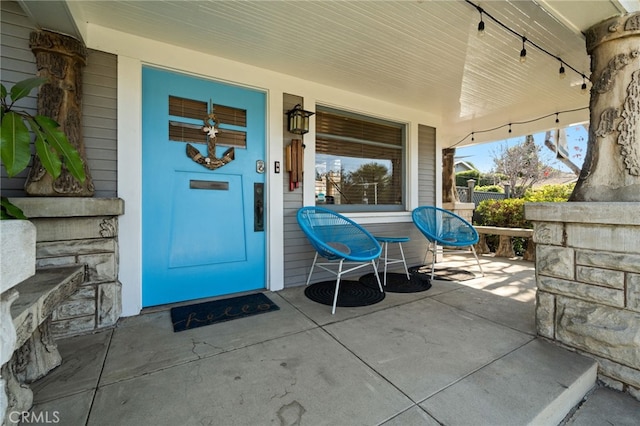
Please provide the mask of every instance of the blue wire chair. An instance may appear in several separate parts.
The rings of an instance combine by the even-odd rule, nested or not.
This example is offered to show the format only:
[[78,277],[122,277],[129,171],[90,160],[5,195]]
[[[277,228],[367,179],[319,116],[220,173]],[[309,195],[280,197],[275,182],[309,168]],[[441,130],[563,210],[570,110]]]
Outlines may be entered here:
[[[297,220],[300,227],[316,251],[311,269],[306,284],[308,286],[316,266],[337,276],[335,291],[333,301],[332,314],[335,314],[341,276],[370,264],[373,268],[381,293],[383,289],[378,275],[375,261],[381,254],[381,247],[373,235],[353,221],[331,210],[319,207],[312,206],[299,209],[297,213]],[[318,256],[325,258],[328,262],[318,262]],[[343,271],[343,265],[357,265],[347,269]],[[339,266],[337,272],[328,267],[337,265]]]
[[[436,252],[444,252],[444,247],[461,249],[466,247],[470,247],[474,255],[481,273],[484,274],[476,252],[474,246],[479,241],[479,235],[473,226],[463,218],[447,210],[431,206],[422,206],[413,210],[412,215],[413,221],[416,226],[423,234],[429,242],[425,256],[425,264],[428,253],[432,252],[431,278],[433,281]],[[443,249],[437,249],[439,244]]]

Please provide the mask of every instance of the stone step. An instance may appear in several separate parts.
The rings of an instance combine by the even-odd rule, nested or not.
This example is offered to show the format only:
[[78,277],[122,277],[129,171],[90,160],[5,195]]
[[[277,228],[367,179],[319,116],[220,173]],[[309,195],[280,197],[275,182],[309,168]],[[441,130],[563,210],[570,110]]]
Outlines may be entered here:
[[596,384],[597,364],[591,359],[537,338],[490,364],[480,369],[420,404],[424,408],[441,423],[455,425],[487,424],[500,425],[558,425]]

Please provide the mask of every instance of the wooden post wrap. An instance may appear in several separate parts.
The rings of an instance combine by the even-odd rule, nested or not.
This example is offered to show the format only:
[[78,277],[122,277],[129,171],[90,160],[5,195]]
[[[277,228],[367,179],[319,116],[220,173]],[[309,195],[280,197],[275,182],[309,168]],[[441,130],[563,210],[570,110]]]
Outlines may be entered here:
[[87,53],[84,45],[74,38],[45,30],[32,32],[30,36],[30,46],[35,55],[39,76],[50,80],[40,87],[38,95],[38,114],[53,118],[58,123],[70,142],[78,152],[83,160],[86,178],[84,183],[77,181],[63,165],[61,175],[55,180],[46,172],[39,159],[35,157],[25,185],[26,194],[42,196],[93,196],[95,189],[87,165],[84,142],[82,136],[82,68],[84,67]]

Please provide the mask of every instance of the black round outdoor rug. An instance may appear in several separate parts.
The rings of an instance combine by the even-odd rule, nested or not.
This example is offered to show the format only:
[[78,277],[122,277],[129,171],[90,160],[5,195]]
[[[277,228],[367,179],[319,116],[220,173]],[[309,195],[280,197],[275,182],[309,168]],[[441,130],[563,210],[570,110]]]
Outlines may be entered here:
[[[367,287],[357,281],[345,280],[341,280],[340,282],[337,306],[342,307],[355,307],[372,305],[382,301],[385,297],[385,293],[380,291],[377,287],[374,289]],[[312,284],[306,287],[304,293],[309,299],[322,304],[332,306],[335,290],[336,281],[325,281]]]
[[[410,278],[408,281],[406,274],[402,273],[386,273],[387,279],[386,286],[384,286],[384,273],[380,271],[379,277],[385,291],[395,293],[412,293],[425,291],[431,288],[431,285],[429,277],[421,274],[410,274]],[[379,291],[378,283],[373,273],[370,273],[363,276],[358,280],[365,286]]]
[[[466,271],[461,269],[453,268],[436,268],[434,274],[434,279],[440,280],[455,281],[464,281],[476,278],[476,275],[472,272]],[[412,274],[421,275],[428,277],[432,276],[431,275],[431,267],[426,265],[421,265],[419,266],[410,267],[408,271]]]

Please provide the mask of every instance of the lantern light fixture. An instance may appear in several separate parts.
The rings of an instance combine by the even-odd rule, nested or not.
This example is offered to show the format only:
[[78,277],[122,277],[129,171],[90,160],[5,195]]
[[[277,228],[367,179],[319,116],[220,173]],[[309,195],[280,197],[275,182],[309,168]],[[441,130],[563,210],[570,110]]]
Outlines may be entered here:
[[296,104],[294,108],[287,112],[288,118],[288,131],[291,133],[303,135],[309,132],[309,117],[315,114],[314,112],[307,111],[302,108],[301,104]]

